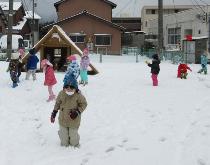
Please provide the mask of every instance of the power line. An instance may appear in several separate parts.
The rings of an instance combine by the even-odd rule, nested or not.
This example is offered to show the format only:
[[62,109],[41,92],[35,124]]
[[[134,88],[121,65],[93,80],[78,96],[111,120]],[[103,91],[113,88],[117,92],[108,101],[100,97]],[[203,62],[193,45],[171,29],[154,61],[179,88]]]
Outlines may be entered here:
[[205,11],[200,5],[197,1],[198,0],[194,0],[198,7],[205,13]]
[[123,11],[127,6],[128,8],[129,3],[132,3],[133,0],[130,1],[131,0],[127,0],[129,1],[120,9],[120,11],[119,11],[114,15],[117,15]]

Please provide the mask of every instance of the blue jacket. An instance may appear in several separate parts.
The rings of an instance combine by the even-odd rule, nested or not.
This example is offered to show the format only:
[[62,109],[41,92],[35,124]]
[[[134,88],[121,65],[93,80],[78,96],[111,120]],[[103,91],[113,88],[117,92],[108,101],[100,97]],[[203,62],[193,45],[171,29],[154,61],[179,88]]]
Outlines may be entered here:
[[201,65],[202,65],[206,66],[208,62],[208,60],[206,56],[205,55],[201,55]]
[[27,70],[32,70],[37,69],[37,64],[39,61],[38,57],[35,55],[30,55],[27,62],[27,67],[26,65]]

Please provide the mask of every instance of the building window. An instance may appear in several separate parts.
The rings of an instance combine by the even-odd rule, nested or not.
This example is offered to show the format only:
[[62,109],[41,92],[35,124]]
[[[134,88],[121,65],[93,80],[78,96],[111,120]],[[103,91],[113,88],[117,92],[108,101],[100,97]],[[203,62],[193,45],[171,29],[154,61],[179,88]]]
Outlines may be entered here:
[[145,27],[147,27],[147,21],[145,21]]
[[76,43],[84,43],[85,41],[85,35],[70,35],[71,40]]
[[151,10],[151,14],[156,14],[155,10]]
[[168,44],[178,44],[180,42],[181,36],[181,28],[169,28],[168,31]]
[[54,49],[54,56],[57,57],[61,57],[61,49]]
[[111,35],[107,35],[99,34],[100,35],[95,35],[95,45],[98,46],[111,46]]
[[192,29],[185,29],[184,32],[185,36],[188,35],[192,35]]
[[177,9],[176,8],[174,12],[177,13],[180,11]]

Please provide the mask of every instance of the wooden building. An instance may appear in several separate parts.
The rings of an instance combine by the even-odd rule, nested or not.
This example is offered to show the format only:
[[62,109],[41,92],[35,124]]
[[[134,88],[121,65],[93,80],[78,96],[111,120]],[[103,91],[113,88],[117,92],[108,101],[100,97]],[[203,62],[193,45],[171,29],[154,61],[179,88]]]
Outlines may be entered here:
[[76,44],[80,49],[84,49],[85,47],[89,47],[89,50],[96,53],[111,54],[121,55],[121,35],[125,28],[112,22],[112,9],[116,8],[116,4],[112,3],[111,1],[105,0],[86,0],[85,2],[82,0],[61,0],[54,4],[57,12],[58,18],[58,22],[45,26],[43,29],[49,28],[56,24],[62,27],[67,34]]

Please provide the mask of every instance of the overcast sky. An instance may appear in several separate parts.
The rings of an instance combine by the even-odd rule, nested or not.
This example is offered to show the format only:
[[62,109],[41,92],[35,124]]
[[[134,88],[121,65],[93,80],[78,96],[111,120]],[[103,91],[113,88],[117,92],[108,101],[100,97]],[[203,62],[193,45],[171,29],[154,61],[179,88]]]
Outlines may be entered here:
[[[141,12],[141,8],[146,5],[158,5],[158,0],[109,0],[117,4],[117,8],[113,10],[113,16],[129,16],[140,17]],[[58,1],[60,0],[37,0],[38,4],[37,9],[36,7],[36,12],[43,18],[42,21],[49,21],[53,19],[55,20],[56,18],[56,14],[55,9],[53,4]],[[174,1],[175,5],[181,5],[185,4],[188,5],[192,5],[192,1],[196,4],[196,1],[201,3],[202,1],[207,3],[210,4],[210,0],[167,0],[163,0],[163,3],[166,5],[173,5],[173,1]],[[32,0],[25,0],[26,4],[26,8],[30,8],[32,5]],[[1,1],[9,1],[7,0],[0,0]],[[21,1],[19,0],[14,0],[17,1]],[[85,3],[86,0],[84,0]]]

